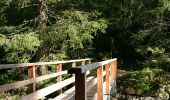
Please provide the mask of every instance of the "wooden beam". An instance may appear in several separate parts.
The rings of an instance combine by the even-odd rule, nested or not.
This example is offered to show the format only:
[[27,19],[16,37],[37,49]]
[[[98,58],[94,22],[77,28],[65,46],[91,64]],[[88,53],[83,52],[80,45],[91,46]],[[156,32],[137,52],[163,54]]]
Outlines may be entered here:
[[52,78],[65,74],[67,74],[67,71],[61,71],[63,72],[49,74],[47,75],[42,76],[33,78],[27,80],[19,81],[13,83],[2,85],[0,87],[0,92],[7,91],[12,89],[19,88],[26,85],[33,83],[39,82],[44,80]]
[[91,70],[98,68],[98,66],[102,66],[106,64],[113,62],[111,61],[115,61],[118,59],[114,58],[116,59],[105,60],[107,61],[98,62],[90,64],[82,65],[84,66],[80,65],[82,66],[77,66],[76,68],[72,68],[68,70],[69,75],[70,74],[79,73],[84,73]]
[[111,67],[110,65],[110,70],[111,76],[110,74],[111,78],[111,82],[113,80],[116,80],[117,67],[117,61],[114,61],[110,63]]
[[91,59],[89,59],[88,62],[88,64],[91,64]]
[[[65,91],[61,94],[53,99],[51,100],[72,100],[74,98],[75,94],[75,86],[73,86],[73,87]],[[87,84],[86,90],[87,92],[90,91],[90,90],[93,86],[94,88],[97,82],[97,78],[93,76],[90,77],[89,76],[86,80],[86,86]],[[87,97],[87,99],[88,99],[88,98]]]
[[81,59],[73,60],[61,61],[47,62],[39,62],[31,63],[27,63],[13,64],[2,64],[0,65],[0,69],[4,69],[13,68],[26,67],[32,66],[35,65],[33,66],[44,65],[51,65],[62,64],[66,63],[79,62],[89,60],[89,58],[85,59]]
[[81,61],[81,65],[85,65],[85,61]]
[[109,95],[110,93],[110,82],[109,75],[110,77],[109,73],[110,75],[109,70],[109,65],[107,63],[105,66],[106,74],[105,78],[106,82],[106,94]]
[[[62,64],[57,64],[57,72],[62,72]],[[62,75],[61,75],[57,77],[57,83],[61,82],[62,80]],[[62,92],[62,87],[61,89],[57,91],[57,94],[61,94]]]
[[103,100],[103,67],[101,66],[100,65],[97,69],[97,100]]
[[37,100],[41,99],[46,96],[64,87],[74,82],[75,80],[75,78],[73,77],[70,78],[65,80],[59,83],[54,84],[50,86],[44,88],[34,92],[21,98],[21,100]]
[[[75,68],[76,66],[76,62],[72,62],[72,68]],[[75,75],[76,74],[71,75],[74,77]]]
[[86,100],[87,99],[86,92],[86,73],[75,73],[75,100]]
[[[28,78],[35,78],[36,77],[36,73],[35,70],[36,70],[35,66],[29,66],[28,69]],[[36,91],[36,83],[31,83],[33,84],[29,84],[28,87],[28,93],[32,93],[32,92]]]

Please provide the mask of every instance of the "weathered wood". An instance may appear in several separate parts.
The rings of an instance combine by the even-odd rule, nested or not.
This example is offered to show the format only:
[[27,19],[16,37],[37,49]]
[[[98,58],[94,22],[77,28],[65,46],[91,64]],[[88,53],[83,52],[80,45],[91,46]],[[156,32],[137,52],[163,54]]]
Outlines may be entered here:
[[88,64],[91,64],[91,59],[89,59],[88,62]]
[[109,60],[100,62],[92,63],[94,64],[89,64],[81,66],[77,66],[76,68],[70,68],[68,71],[69,74],[80,73],[84,73],[93,69],[95,69],[100,66],[102,66],[106,64],[113,62],[111,61],[115,61],[118,59],[113,59]]
[[72,62],[72,68],[75,68],[76,66],[76,62]]
[[40,62],[32,63],[28,63],[14,64],[2,64],[0,65],[0,69],[4,69],[13,68],[26,67],[32,66],[35,65],[33,66],[44,65],[51,65],[62,64],[66,63],[79,62],[89,60],[89,58],[85,59],[81,59],[75,60],[61,61],[47,62]]
[[[91,59],[89,59],[88,62],[88,64],[91,64]],[[88,71],[86,72],[90,74],[90,71]]]
[[[67,90],[58,96],[51,100],[74,100],[75,92],[75,86]],[[93,76],[90,76],[92,77],[88,77],[86,80],[86,84],[87,82],[86,87],[87,85],[86,90],[87,92],[90,91],[91,88],[95,86],[97,82],[97,78]],[[88,98],[86,99],[88,100]]]
[[[36,70],[35,66],[31,66],[29,67],[28,68],[28,78],[35,78],[36,76],[36,74],[35,70]],[[29,84],[28,87],[28,93],[32,93],[32,92],[36,91],[36,83],[31,83],[33,84]]]
[[117,67],[117,63],[118,62],[114,61],[110,63],[110,72],[111,76],[110,74],[111,80],[111,81],[114,80],[116,80],[116,75]]
[[[57,72],[62,72],[62,64],[57,64]],[[61,82],[62,80],[62,76],[61,75],[57,77],[57,83]],[[62,92],[62,88],[56,92],[58,93],[56,94],[61,94]]]
[[113,61],[112,64],[113,62],[113,80],[116,80],[117,70],[117,61]]
[[12,89],[19,88],[26,85],[33,83],[39,82],[44,80],[52,78],[65,74],[67,74],[67,71],[61,71],[63,72],[49,74],[47,75],[42,76],[33,78],[26,80],[16,82],[8,84],[2,85],[0,87],[0,92],[7,91]]
[[100,65],[97,69],[97,100],[103,100],[103,67],[101,66]]
[[65,80],[59,83],[57,83],[53,85],[47,87],[39,90],[35,92],[30,94],[23,97],[22,98],[21,100],[37,100],[42,98],[60,89],[74,82],[75,80],[75,78],[73,77],[70,78]]
[[109,73],[110,75],[109,70],[109,65],[107,63],[105,66],[106,74],[105,78],[106,82],[106,94],[110,94],[110,84]]
[[[76,67],[76,62],[72,62],[71,64],[73,65],[71,65],[73,69],[74,68]],[[73,78],[75,75],[76,74],[72,74]],[[73,84],[74,86],[74,83]]]
[[75,96],[75,100],[86,100],[87,96],[86,98],[86,73],[76,73],[75,76],[75,94],[76,92]]
[[81,65],[85,65],[85,61],[81,61]]

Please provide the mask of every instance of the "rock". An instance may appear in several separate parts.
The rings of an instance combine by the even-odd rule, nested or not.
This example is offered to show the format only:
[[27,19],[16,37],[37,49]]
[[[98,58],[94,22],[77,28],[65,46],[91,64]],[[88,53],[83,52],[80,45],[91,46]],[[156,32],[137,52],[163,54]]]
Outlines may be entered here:
[[169,83],[166,87],[167,92],[170,94],[170,85]]
[[134,88],[130,87],[126,88],[126,93],[129,94],[136,94],[136,92]]
[[117,93],[115,97],[116,98],[121,99],[125,99],[125,95]]
[[160,88],[159,91],[158,98],[160,98],[162,100],[169,100],[169,94],[165,92],[165,87],[167,86],[164,86]]
[[141,97],[140,100],[159,100],[155,98],[157,97]]
[[137,95],[140,95],[144,92],[140,89],[137,89],[136,92]]

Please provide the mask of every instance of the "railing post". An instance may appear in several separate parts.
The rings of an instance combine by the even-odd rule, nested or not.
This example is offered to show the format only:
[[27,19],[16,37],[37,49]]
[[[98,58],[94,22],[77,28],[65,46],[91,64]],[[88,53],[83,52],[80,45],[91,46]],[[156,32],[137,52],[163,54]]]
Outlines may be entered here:
[[109,73],[110,75],[109,70],[109,65],[107,64],[105,65],[106,75],[105,79],[106,81],[106,94],[109,95],[110,93],[110,84]]
[[89,59],[88,62],[88,64],[91,64],[91,59]]
[[[36,73],[35,70],[36,70],[35,66],[29,66],[28,69],[28,78],[35,78],[36,77]],[[36,83],[31,83],[33,84],[29,84],[28,87],[28,93],[31,93],[36,91]]]
[[103,67],[101,66],[100,65],[97,69],[97,100],[103,100]]
[[86,94],[86,73],[75,73],[75,100],[86,100],[87,99]]
[[[75,68],[76,66],[76,62],[72,62],[72,68]],[[73,78],[75,75],[76,74],[73,74]]]
[[113,61],[112,63],[111,61],[111,80],[116,80],[117,67],[117,61]]
[[[62,72],[62,64],[57,64],[56,68],[57,66],[57,72]],[[57,77],[57,82],[61,82],[62,80],[62,76],[61,75]],[[62,93],[62,89],[61,89],[57,91],[57,94],[61,94]]]
[[117,91],[116,88],[116,80],[117,66],[117,60],[112,62],[111,63],[111,67],[110,65],[111,69],[110,72],[111,70],[110,74],[111,72],[111,84],[112,86],[110,94],[113,96],[113,94],[114,96]]
[[85,65],[85,61],[81,61],[81,65]]

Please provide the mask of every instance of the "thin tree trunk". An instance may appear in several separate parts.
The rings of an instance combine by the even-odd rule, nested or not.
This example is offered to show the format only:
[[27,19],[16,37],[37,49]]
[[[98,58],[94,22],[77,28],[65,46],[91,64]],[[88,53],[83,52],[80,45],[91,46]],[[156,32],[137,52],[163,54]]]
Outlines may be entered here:
[[[37,11],[38,15],[36,19],[36,26],[39,31],[43,30],[44,29],[45,29],[48,19],[47,7],[43,0],[36,0],[37,5],[38,3]],[[37,62],[41,61],[44,56],[48,54],[48,51],[49,49],[47,45],[48,41],[45,39],[41,45],[38,49],[35,54],[30,61],[31,62]],[[44,66],[40,66],[42,67],[39,67],[38,71],[40,75],[42,75],[46,73],[46,67]],[[41,32],[40,35],[40,40],[41,38],[42,37],[43,37]]]

